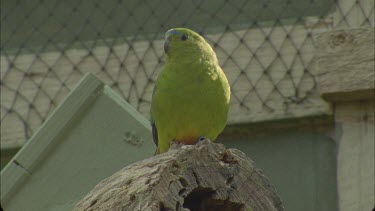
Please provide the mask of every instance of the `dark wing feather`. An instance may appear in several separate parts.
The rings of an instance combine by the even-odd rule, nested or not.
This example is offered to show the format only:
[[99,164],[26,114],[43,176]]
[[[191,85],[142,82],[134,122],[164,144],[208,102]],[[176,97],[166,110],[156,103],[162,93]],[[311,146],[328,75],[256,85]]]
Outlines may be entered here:
[[[154,155],[155,155],[159,154],[158,139],[158,133],[157,128],[153,119],[153,116],[151,111],[151,118],[152,132],[153,140],[155,144],[157,147],[157,148]],[[155,94],[157,90],[157,82],[154,87],[152,95],[152,99],[153,99]]]
[[156,146],[158,146],[158,134],[157,129],[155,123],[152,123],[152,132],[153,140]]
[[154,154],[155,155],[159,154],[158,139],[158,134],[157,129],[155,123],[152,123],[152,132],[153,140],[156,146],[157,146],[156,150]]

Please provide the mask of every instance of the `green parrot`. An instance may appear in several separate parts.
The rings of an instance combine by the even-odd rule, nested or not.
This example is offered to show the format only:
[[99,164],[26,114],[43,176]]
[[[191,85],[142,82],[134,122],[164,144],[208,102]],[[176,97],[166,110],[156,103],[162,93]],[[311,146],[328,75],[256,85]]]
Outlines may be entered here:
[[184,144],[195,144],[201,136],[213,141],[222,131],[226,125],[230,99],[230,87],[227,79],[224,73],[220,67],[215,53],[209,44],[198,34],[190,29],[182,28],[175,28],[166,32],[165,37],[164,50],[167,57],[166,63],[158,77],[153,92],[151,107],[151,120],[153,137],[154,141],[157,146],[156,154],[165,153],[169,148],[173,141],[180,142]]

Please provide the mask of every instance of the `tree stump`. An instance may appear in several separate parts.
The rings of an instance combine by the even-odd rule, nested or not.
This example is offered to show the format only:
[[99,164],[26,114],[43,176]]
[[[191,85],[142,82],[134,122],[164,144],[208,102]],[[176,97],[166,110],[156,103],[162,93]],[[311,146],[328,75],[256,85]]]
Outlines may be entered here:
[[172,149],[165,153],[133,164],[124,168],[98,184],[76,205],[75,210],[127,210],[132,211],[136,210],[167,211],[177,210],[184,211],[208,211],[213,210],[217,211],[244,210],[262,211],[283,210],[280,199],[277,195],[274,187],[264,175],[244,153],[235,149],[227,149],[221,144],[217,144],[204,140],[194,145],[187,145],[173,144]]

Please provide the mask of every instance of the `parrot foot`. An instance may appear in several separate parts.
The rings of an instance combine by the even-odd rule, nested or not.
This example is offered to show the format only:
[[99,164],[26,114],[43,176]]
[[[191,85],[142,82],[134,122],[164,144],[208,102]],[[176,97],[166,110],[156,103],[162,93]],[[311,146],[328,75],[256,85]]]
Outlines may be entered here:
[[170,142],[170,149],[178,149],[185,145],[184,143],[174,140]]
[[211,141],[209,139],[204,136],[200,136],[197,141],[196,144],[202,144],[208,141]]

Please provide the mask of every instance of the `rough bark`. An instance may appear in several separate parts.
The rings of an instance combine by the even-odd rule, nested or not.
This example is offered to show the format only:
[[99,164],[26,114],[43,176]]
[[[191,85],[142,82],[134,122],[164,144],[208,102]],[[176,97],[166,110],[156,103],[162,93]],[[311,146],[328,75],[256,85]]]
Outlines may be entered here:
[[274,187],[264,175],[244,153],[235,149],[225,149],[222,144],[217,144],[204,140],[194,145],[184,145],[174,144],[171,150],[166,153],[135,163],[121,170],[98,184],[76,205],[75,210],[152,210],[159,211],[182,210],[206,210],[226,210],[247,210],[262,211],[283,210],[280,199],[277,195]]

